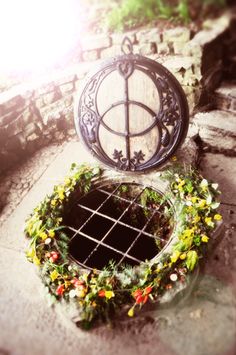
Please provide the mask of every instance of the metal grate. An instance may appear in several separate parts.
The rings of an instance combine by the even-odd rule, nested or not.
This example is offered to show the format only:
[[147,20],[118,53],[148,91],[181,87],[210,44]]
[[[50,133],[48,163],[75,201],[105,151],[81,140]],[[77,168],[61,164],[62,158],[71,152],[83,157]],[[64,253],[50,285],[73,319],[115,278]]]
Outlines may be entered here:
[[[141,195],[148,189],[160,193],[152,188],[148,188],[134,183],[130,184],[120,183],[105,186],[95,189],[77,201],[68,214],[68,219],[65,221],[70,225],[67,232],[71,236],[69,252],[73,260],[84,267],[89,268],[96,268],[100,269],[106,265],[109,260],[113,260],[119,265],[123,263],[134,265],[138,264],[157,255],[159,247],[160,251],[167,242],[170,234],[171,227],[169,221],[165,218],[166,227],[168,231],[164,239],[156,235],[152,228],[155,221],[163,221],[164,216],[162,207],[158,210],[153,206],[149,205],[143,206],[141,203]],[[129,195],[125,191],[125,197],[123,189],[129,189]]]

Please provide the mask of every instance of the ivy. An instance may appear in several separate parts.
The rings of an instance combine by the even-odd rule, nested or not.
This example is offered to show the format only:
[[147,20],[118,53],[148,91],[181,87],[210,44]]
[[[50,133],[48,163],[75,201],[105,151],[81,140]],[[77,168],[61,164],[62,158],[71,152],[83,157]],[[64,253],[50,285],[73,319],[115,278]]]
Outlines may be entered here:
[[198,255],[196,251],[194,250],[190,250],[187,254],[186,264],[187,268],[191,271],[193,270],[198,260]]

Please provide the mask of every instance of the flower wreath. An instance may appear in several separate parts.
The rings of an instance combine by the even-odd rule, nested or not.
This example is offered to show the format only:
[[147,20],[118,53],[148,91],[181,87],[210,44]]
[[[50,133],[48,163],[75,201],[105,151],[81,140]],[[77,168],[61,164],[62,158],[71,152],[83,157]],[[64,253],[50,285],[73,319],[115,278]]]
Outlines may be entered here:
[[58,301],[63,300],[74,302],[80,311],[81,325],[88,328],[96,318],[107,319],[115,310],[125,304],[129,304],[128,316],[132,317],[136,309],[141,307],[149,301],[158,301],[165,291],[174,287],[178,282],[185,283],[188,274],[193,271],[209,240],[211,233],[222,216],[215,211],[220,206],[215,197],[219,194],[218,184],[209,182],[190,167],[186,168],[175,168],[163,174],[162,178],[169,182],[167,195],[169,200],[173,203],[176,223],[169,245],[154,259],[142,263],[137,267],[130,267],[124,266],[120,270],[112,263],[100,271],[83,269],[70,259],[68,255],[69,238],[63,230],[63,212],[73,197],[73,192],[84,194],[89,192],[93,186],[94,179],[101,177],[103,170],[89,166],[72,164],[71,171],[62,184],[55,186],[52,194],[44,199],[35,209],[26,222],[25,234],[31,239],[29,248],[26,253],[28,260],[38,266],[41,278],[52,298]]

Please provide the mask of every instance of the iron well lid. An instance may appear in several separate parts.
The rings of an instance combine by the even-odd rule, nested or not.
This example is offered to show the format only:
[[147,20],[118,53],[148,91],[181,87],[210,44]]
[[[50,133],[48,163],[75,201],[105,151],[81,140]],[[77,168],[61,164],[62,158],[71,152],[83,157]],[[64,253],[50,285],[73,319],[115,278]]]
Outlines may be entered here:
[[168,160],[176,151],[183,141],[187,133],[189,121],[189,111],[185,93],[177,80],[165,67],[153,60],[133,53],[132,45],[129,39],[125,36],[121,48],[124,54],[104,62],[88,76],[82,89],[75,110],[75,124],[77,132],[86,146],[96,158],[105,164],[115,169],[126,171],[143,172],[160,166]]

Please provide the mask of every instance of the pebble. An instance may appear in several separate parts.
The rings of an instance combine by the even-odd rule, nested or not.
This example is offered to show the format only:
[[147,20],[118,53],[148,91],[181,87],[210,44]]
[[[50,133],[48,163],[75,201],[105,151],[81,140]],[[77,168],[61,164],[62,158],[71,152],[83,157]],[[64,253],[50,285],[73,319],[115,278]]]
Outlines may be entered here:
[[190,312],[190,318],[194,319],[195,320],[202,318],[203,312],[203,310],[201,309],[197,309],[194,311]]

